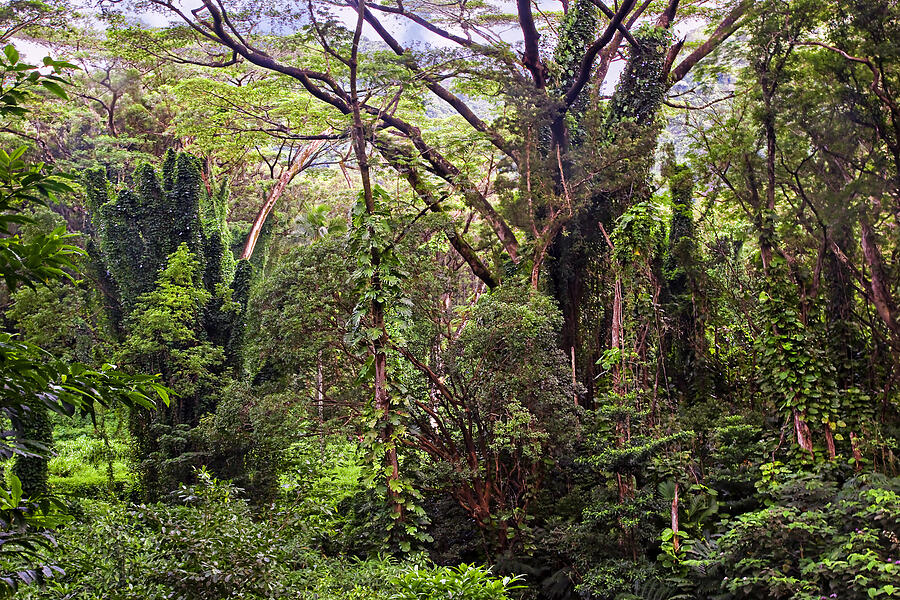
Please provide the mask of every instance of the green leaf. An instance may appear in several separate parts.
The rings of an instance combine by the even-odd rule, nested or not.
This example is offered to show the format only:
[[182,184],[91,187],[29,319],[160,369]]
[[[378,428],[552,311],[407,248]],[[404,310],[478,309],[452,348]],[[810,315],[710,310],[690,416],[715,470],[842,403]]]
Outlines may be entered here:
[[53,94],[61,99],[66,100],[68,99],[68,96],[64,89],[57,83],[53,81],[50,81],[45,79],[40,82],[43,87]]
[[11,505],[15,507],[19,505],[23,494],[23,488],[20,479],[14,474],[10,473],[8,476],[8,480],[10,485],[10,496],[9,500]]
[[19,58],[19,54],[16,48],[12,44],[8,44],[8,45],[4,47],[3,51],[10,64],[14,64],[18,62]]

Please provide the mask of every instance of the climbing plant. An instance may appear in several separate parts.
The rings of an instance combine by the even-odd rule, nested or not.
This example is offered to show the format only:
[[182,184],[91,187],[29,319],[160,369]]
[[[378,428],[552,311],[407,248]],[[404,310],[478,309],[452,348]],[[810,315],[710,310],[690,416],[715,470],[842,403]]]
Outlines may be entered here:
[[199,160],[190,154],[168,151],[163,158],[161,172],[146,163],[133,172],[130,185],[116,190],[99,168],[88,172],[85,181],[95,234],[95,259],[99,270],[108,272],[113,289],[106,291],[110,304],[120,309],[112,314],[122,332],[121,363],[160,374],[179,394],[179,402],[163,412],[148,413],[140,410],[132,414],[132,429],[137,438],[145,489],[149,495],[159,494],[189,478],[192,467],[203,463],[201,443],[191,431],[203,415],[215,411],[219,399],[217,394],[228,367],[240,369],[240,353],[252,268],[247,261],[236,262],[231,249],[231,233],[227,221],[227,186],[206,187]]

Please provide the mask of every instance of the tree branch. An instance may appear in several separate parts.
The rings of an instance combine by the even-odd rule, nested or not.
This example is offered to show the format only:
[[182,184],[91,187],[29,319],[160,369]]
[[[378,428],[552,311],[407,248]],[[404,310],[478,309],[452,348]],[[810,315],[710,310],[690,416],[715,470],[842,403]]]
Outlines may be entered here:
[[[386,140],[380,140],[376,145],[382,155],[394,169],[406,179],[415,193],[425,202],[427,207],[434,213],[442,213],[441,199],[434,197],[429,187],[413,164],[415,160],[409,154]],[[462,237],[456,229],[446,232],[446,237],[451,245],[469,266],[475,276],[492,289],[499,285],[490,270],[481,260],[477,253]]]
[[[474,128],[478,131],[485,134],[494,146],[515,160],[515,154],[500,134],[493,130],[481,119],[457,96],[438,83],[434,78],[426,73],[400,43],[387,31],[374,14],[366,8],[365,13],[366,20],[394,52],[399,56],[404,56],[408,59],[404,63],[408,68],[419,75],[434,94],[446,102],[452,107]],[[349,5],[357,7],[357,0],[348,0]]]
[[588,47],[583,58],[577,75],[572,85],[565,95],[564,102],[566,107],[570,107],[575,101],[588,81],[595,57],[611,40],[624,19],[635,5],[635,0],[625,0],[620,7],[602,35]]
[[522,61],[524,66],[532,75],[536,88],[541,89],[546,88],[546,74],[547,70],[540,57],[539,44],[540,34],[537,30],[532,13],[531,0],[517,0],[518,17],[525,44],[525,50]]
[[[672,71],[669,77],[670,86],[682,80],[693,67],[701,60],[707,56],[736,31],[742,24],[741,19],[753,4],[753,0],[742,0],[719,25],[712,35],[689,55]],[[672,63],[675,57],[673,55]]]

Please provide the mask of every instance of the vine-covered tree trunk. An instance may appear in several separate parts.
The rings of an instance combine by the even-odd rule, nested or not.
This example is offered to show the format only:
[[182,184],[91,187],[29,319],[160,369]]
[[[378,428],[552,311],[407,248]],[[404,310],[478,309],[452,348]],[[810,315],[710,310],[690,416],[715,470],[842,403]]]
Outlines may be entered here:
[[648,180],[653,161],[658,131],[654,125],[667,85],[664,73],[669,34],[662,28],[651,28],[635,35],[638,46],[631,48],[628,63],[610,103],[609,112],[602,124],[601,139],[606,139],[604,152],[638,155],[622,162],[596,184],[596,192],[586,206],[577,212],[550,246],[548,267],[551,290],[565,315],[560,344],[568,351],[574,347],[579,378],[586,391],[587,405],[592,403],[597,361],[610,342],[613,317],[609,308],[613,303],[615,289],[606,236],[627,208],[649,196]]
[[21,420],[18,424],[17,433],[19,437],[41,444],[43,448],[28,448],[30,456],[18,455],[15,460],[12,471],[21,481],[24,495],[30,498],[44,497],[49,493],[48,475],[48,462],[53,440],[52,424],[47,409],[40,406],[32,406],[25,412],[21,413]]
[[85,181],[95,234],[92,256],[98,272],[106,273],[104,293],[109,296],[110,315],[122,337],[121,364],[160,375],[177,394],[171,406],[151,413],[138,409],[131,417],[132,431],[136,439],[144,487],[151,497],[190,477],[191,469],[202,461],[202,454],[190,433],[204,415],[215,411],[227,366],[240,371],[246,307],[253,270],[248,260],[235,261],[227,220],[227,187],[208,185],[203,181],[200,162],[193,155],[168,151],[159,174],[151,165],[140,165],[133,174],[134,185],[126,189],[113,189],[102,170],[88,171]]
[[661,335],[660,348],[664,360],[665,380],[673,386],[681,399],[688,400],[704,396],[711,383],[708,379],[704,359],[706,343],[700,311],[696,301],[698,260],[693,217],[693,177],[689,168],[675,163],[672,149],[662,169],[669,183],[672,199],[672,216],[669,231],[669,246],[664,266],[665,280],[662,303],[667,317],[667,323]]

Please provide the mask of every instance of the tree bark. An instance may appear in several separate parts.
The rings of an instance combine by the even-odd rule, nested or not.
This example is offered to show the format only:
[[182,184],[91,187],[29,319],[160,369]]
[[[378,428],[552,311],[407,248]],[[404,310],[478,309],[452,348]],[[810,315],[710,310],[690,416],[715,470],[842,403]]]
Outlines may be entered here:
[[860,221],[861,233],[861,243],[864,259],[870,270],[870,286],[872,294],[872,299],[878,314],[884,322],[890,333],[896,350],[900,349],[900,326],[897,319],[897,309],[888,287],[882,257],[876,239],[875,234],[867,218],[863,217]]
[[283,170],[266,200],[258,212],[249,232],[240,258],[248,260],[252,257],[256,244],[267,219],[287,187],[296,175],[308,166],[310,159],[323,145],[325,140],[314,140],[298,152],[296,158],[290,166]]

